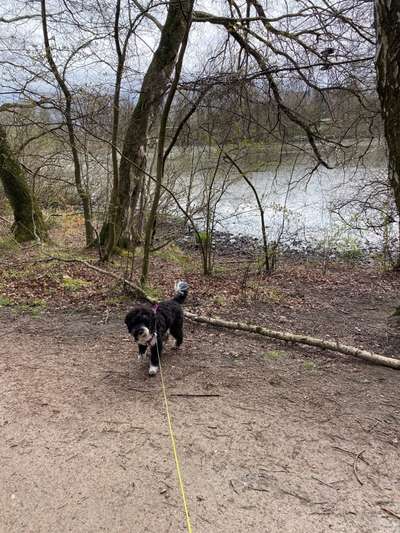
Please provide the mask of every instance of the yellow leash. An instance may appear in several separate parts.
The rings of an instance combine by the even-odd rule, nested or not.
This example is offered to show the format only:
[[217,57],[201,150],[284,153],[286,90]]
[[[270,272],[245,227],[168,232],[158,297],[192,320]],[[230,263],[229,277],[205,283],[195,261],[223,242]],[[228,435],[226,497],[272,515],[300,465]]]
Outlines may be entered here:
[[156,343],[162,388],[167,419],[168,423],[170,437],[175,463],[178,481],[179,482],[180,492],[182,498],[183,504],[186,520],[187,529],[189,533],[193,533],[186,494],[185,491],[182,473],[177,449],[175,436],[172,423],[166,391],[164,379],[162,370],[161,361],[160,355],[158,349],[158,343],[156,337]]

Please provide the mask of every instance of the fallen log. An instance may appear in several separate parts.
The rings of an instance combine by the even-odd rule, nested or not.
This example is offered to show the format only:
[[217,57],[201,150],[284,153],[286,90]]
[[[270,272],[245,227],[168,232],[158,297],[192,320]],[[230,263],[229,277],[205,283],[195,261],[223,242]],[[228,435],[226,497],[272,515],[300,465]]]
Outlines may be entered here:
[[[205,317],[185,310],[184,315],[189,319],[201,323],[233,330],[238,330],[257,334],[285,342],[289,342],[325,349],[346,355],[350,355],[376,364],[386,366],[395,369],[400,369],[400,360],[393,357],[389,357],[341,343],[338,341],[331,341],[305,335],[296,334],[289,332],[273,330],[265,327],[256,325],[239,322],[229,321],[218,318]],[[146,294],[142,288],[112,272],[106,270],[95,266],[86,261],[79,259],[66,259],[54,256],[48,256],[55,260],[69,262],[75,262],[83,264],[89,268],[118,280],[135,291],[139,295],[151,303],[156,303],[157,301]]]
[[194,321],[224,328],[249,332],[283,341],[306,345],[325,349],[352,356],[396,369],[400,369],[400,359],[385,356],[344,344],[337,341],[329,341],[305,335],[296,334],[289,332],[272,330],[268,328],[260,326],[245,323],[229,321],[217,318],[212,318],[196,315],[185,310],[185,316]]

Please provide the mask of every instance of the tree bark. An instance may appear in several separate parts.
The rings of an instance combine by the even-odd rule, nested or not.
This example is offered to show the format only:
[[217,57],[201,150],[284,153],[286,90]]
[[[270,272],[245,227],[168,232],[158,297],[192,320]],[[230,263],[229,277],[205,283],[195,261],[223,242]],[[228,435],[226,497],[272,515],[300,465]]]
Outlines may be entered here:
[[141,279],[141,285],[145,286],[147,282],[149,269],[150,257],[150,252],[153,232],[156,225],[156,220],[161,194],[164,171],[167,154],[165,152],[166,133],[169,114],[171,107],[179,82],[185,53],[187,45],[191,21],[190,12],[192,8],[192,1],[189,0],[190,9],[184,22],[186,24],[184,37],[181,44],[173,81],[166,100],[161,116],[158,140],[157,149],[156,180],[152,203],[145,229],[145,237],[143,249],[143,257]]
[[[398,216],[400,219],[400,2],[397,0],[390,2],[386,0],[375,0],[377,39],[376,61],[377,83],[377,88],[380,100],[386,141],[388,150],[388,176],[396,206]],[[400,249],[397,262],[400,267]]]
[[41,211],[38,206],[29,188],[25,175],[21,166],[13,154],[8,144],[5,130],[0,124],[0,179],[7,197],[11,205],[14,216],[13,232],[15,237],[18,242],[22,242],[34,240],[45,240],[47,237],[47,232]]
[[76,135],[72,112],[72,95],[64,77],[60,72],[54,60],[50,45],[47,24],[46,0],[41,0],[41,13],[43,37],[45,48],[46,58],[52,73],[58,84],[60,89],[64,96],[65,100],[65,106],[64,113],[68,134],[69,141],[74,167],[74,176],[76,188],[81,201],[84,217],[85,227],[86,245],[89,246],[93,244],[94,240],[94,231],[92,221],[92,213],[91,202],[89,192],[82,182],[82,174]]
[[109,258],[125,233],[129,233],[129,228],[137,204],[146,161],[147,141],[149,126],[155,113],[160,106],[164,95],[168,87],[170,78],[178,52],[183,40],[192,6],[191,0],[182,0],[178,2],[169,0],[167,17],[161,32],[160,41],[145,75],[138,100],[129,122],[125,136],[119,168],[118,184],[114,184],[108,214],[108,218],[102,232],[102,238],[105,243],[105,258]]

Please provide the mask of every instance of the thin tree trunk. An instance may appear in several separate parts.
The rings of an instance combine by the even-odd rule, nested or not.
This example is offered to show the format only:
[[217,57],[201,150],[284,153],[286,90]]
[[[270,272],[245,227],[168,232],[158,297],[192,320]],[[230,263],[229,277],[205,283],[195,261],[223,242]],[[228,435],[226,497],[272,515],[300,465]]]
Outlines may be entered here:
[[[385,0],[375,0],[377,37],[376,69],[377,73],[377,88],[380,100],[385,134],[388,150],[388,160],[389,182],[392,189],[398,215],[400,219],[400,2],[397,0],[389,2]],[[399,249],[397,263],[400,268],[400,251]]]
[[185,34],[188,18],[192,8],[190,0],[182,0],[178,2],[169,0],[167,17],[161,32],[160,41],[145,75],[138,101],[132,114],[126,131],[119,169],[119,181],[117,190],[113,190],[111,204],[109,210],[110,216],[105,255],[109,258],[124,233],[129,232],[129,220],[134,214],[129,215],[129,206],[136,206],[139,193],[141,189],[140,185],[146,160],[148,129],[154,114],[159,108],[169,83],[169,79],[175,64],[176,57]]
[[76,188],[81,201],[84,215],[86,243],[89,247],[94,241],[94,232],[92,222],[92,215],[90,197],[87,189],[82,182],[82,174],[81,167],[77,145],[74,125],[72,117],[72,95],[63,76],[61,75],[53,58],[49,40],[47,23],[46,0],[41,0],[41,10],[42,28],[46,57],[51,70],[65,98],[65,105],[64,114],[67,127],[69,141],[74,167],[74,176]]
[[[111,152],[112,158],[113,180],[110,202],[109,202],[107,219],[102,228],[100,236],[100,241],[99,246],[109,241],[111,231],[115,233],[115,226],[111,223],[117,215],[115,211],[118,204],[119,176],[118,143],[120,120],[120,99],[123,75],[124,71],[129,40],[133,34],[136,20],[132,22],[123,42],[121,42],[120,35],[120,26],[121,0],[117,0],[115,9],[114,26],[114,39],[117,56],[117,63],[113,99],[112,130]],[[114,233],[111,240],[114,242],[116,238]]]
[[19,242],[34,240],[45,240],[47,237],[47,232],[41,211],[38,206],[29,188],[25,175],[21,166],[13,154],[7,142],[5,129],[0,124],[0,179],[7,197],[11,205],[14,216],[13,232],[16,239]]
[[152,205],[146,225],[141,279],[142,286],[146,285],[148,276],[152,235],[154,230],[161,193],[166,157],[169,154],[164,154],[165,150],[166,131],[169,114],[174,96],[176,92],[180,77],[185,52],[187,44],[191,21],[190,16],[191,16],[192,2],[188,0],[188,10],[186,17],[183,21],[186,27],[179,54],[178,62],[176,66],[174,79],[167,98],[161,117],[157,150],[156,181]]
[[227,158],[240,174],[251,189],[255,198],[259,212],[263,244],[264,260],[264,267],[266,273],[271,273],[273,269],[270,263],[267,233],[267,227],[265,223],[265,212],[263,207],[258,193],[254,185],[251,181],[227,152],[224,151],[224,154]]

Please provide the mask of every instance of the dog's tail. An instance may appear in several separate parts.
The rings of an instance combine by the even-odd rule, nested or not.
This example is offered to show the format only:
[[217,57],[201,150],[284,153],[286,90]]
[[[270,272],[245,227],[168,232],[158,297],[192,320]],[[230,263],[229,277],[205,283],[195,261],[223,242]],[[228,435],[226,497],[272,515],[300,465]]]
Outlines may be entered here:
[[180,304],[183,304],[186,298],[188,293],[189,287],[188,283],[184,281],[177,281],[175,284],[175,295],[173,299]]

